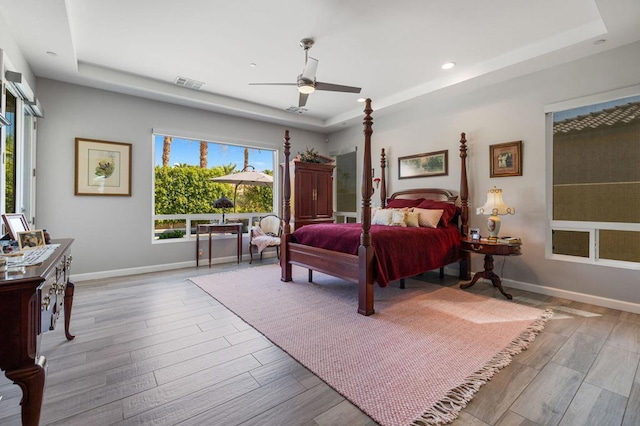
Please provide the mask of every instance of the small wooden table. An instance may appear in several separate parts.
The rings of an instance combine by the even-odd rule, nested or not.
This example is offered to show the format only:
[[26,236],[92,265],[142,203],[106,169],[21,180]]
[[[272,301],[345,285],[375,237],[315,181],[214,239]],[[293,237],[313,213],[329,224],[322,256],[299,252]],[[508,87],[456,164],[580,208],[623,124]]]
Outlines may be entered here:
[[469,283],[459,285],[461,289],[465,289],[471,287],[481,278],[488,279],[492,281],[494,287],[497,287],[501,293],[508,299],[512,300],[512,295],[506,293],[503,289],[500,277],[493,272],[494,266],[493,255],[509,256],[521,254],[521,244],[511,244],[501,243],[483,240],[462,239],[460,249],[472,253],[480,253],[485,255],[484,260],[484,271],[477,272]]
[[199,267],[200,243],[200,233],[208,233],[209,238],[208,247],[208,254],[209,268],[211,267],[212,255],[211,251],[212,243],[212,234],[233,233],[237,234],[237,263],[240,263],[242,252],[242,223],[232,223],[228,224],[198,224],[196,235],[196,266]]

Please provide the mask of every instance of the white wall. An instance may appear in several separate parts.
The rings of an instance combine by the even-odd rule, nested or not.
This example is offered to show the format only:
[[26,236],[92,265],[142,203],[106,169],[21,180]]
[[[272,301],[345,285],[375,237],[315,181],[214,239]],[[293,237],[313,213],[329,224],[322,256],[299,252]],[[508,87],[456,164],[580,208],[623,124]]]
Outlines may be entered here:
[[[496,258],[496,272],[505,277],[507,285],[618,308],[625,308],[625,301],[636,305],[626,309],[640,312],[640,271],[547,260],[544,253],[546,216],[545,173],[545,105],[640,84],[640,42],[506,82],[466,91],[456,88],[455,93],[444,91],[427,98],[413,102],[411,107],[398,113],[379,116],[373,113],[373,162],[379,177],[379,149],[385,146],[387,153],[389,192],[415,187],[459,188],[460,164],[458,153],[460,133],[466,131],[468,143],[468,173],[470,185],[470,225],[484,230],[486,216],[475,215],[475,208],[485,203],[487,190],[495,185],[503,190],[506,203],[516,208],[516,215],[502,217],[502,235],[520,236],[524,241],[522,257],[508,257],[502,271],[502,258]],[[449,176],[397,180],[397,157],[407,155],[449,149]],[[489,144],[523,140],[523,177],[489,178]],[[362,125],[330,135],[330,151],[353,145],[356,140],[362,146]],[[482,270],[482,256],[473,257],[473,270]]]
[[[85,87],[44,79],[38,79],[38,97],[46,110],[46,117],[38,121],[37,182],[37,200],[36,225],[49,231],[53,238],[75,237],[72,251],[74,259],[72,272],[75,278],[96,278],[101,276],[139,272],[195,264],[195,241],[151,244],[153,163],[152,154],[152,128],[158,128],[189,132],[215,141],[217,137],[280,150],[280,161],[284,161],[282,150],[284,127]],[[128,143],[132,143],[132,197],[97,196],[74,196],[74,154],[76,137]],[[327,154],[327,145],[322,134],[290,128],[292,155],[308,146]],[[235,239],[215,241],[214,257],[235,258]]]

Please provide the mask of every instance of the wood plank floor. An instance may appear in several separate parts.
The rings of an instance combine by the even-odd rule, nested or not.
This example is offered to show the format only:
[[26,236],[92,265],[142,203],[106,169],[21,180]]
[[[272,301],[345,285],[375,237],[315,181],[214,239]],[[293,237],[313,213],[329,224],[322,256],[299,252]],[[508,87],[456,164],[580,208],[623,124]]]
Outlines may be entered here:
[[[236,264],[173,271],[77,283],[70,330],[78,336],[71,342],[65,341],[62,324],[43,336],[43,352],[48,358],[48,373],[41,421],[43,425],[295,425],[376,425],[374,421],[187,279],[192,276],[236,269]],[[640,315],[509,289],[516,303],[554,309],[555,315],[529,349],[519,355],[476,394],[453,425],[640,425]],[[0,375],[0,425],[20,425],[20,389]],[[503,298],[488,282],[481,282],[466,291]],[[438,282],[437,274],[429,273],[407,284],[418,285],[420,280]],[[457,285],[456,279],[447,276],[442,285]],[[266,259],[253,263],[258,265],[274,261]],[[246,261],[239,267],[252,267]]]

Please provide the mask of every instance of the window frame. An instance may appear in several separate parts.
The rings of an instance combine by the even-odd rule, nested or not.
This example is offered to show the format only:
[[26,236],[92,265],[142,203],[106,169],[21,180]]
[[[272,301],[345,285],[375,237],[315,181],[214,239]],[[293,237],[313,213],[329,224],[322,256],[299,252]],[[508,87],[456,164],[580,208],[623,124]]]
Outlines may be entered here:
[[[210,221],[219,220],[221,213],[207,213],[155,215],[155,158],[156,154],[155,139],[156,135],[168,136],[174,138],[208,142],[209,143],[271,151],[273,159],[273,183],[272,192],[272,212],[251,212],[243,213],[225,212],[226,219],[249,219],[249,225],[254,218],[268,214],[278,214],[278,201],[280,197],[280,185],[276,184],[280,182],[279,149],[262,142],[242,140],[236,138],[232,139],[222,136],[204,135],[188,131],[171,130],[159,128],[153,128],[151,134],[151,180],[152,184],[151,211],[151,224],[150,228],[152,244],[163,244],[195,241],[197,234],[190,231],[194,228],[191,223],[195,221]],[[182,238],[159,239],[155,237],[155,223],[159,220],[185,220],[185,230],[188,230]],[[236,238],[236,235],[220,235],[215,238]]]
[[[546,180],[546,208],[545,241],[545,258],[555,260],[587,264],[591,264],[624,269],[640,270],[640,262],[624,261],[600,258],[599,251],[599,231],[604,230],[610,230],[640,232],[640,223],[608,222],[580,221],[553,220],[553,168],[554,164],[553,151],[553,113],[562,111],[620,99],[628,97],[640,96],[640,85],[636,85],[625,88],[584,97],[547,105],[544,109],[545,116]],[[589,257],[582,257],[553,253],[553,230],[564,231],[576,231],[589,233]]]

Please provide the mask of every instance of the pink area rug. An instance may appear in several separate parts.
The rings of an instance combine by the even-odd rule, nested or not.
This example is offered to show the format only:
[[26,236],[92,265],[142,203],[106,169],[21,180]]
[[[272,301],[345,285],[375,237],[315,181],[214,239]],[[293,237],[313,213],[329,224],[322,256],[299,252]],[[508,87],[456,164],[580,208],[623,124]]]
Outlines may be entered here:
[[511,362],[511,357],[524,350],[540,331],[551,313],[510,302],[471,294],[461,290],[407,279],[407,288],[402,290],[393,285],[386,288],[376,288],[375,306],[376,314],[368,317],[357,314],[357,286],[314,271],[314,283],[307,283],[307,270],[293,266],[293,282],[281,282],[279,265],[269,265],[191,278],[198,285],[335,389],[381,425],[439,424],[453,421],[479,388],[499,370]]

